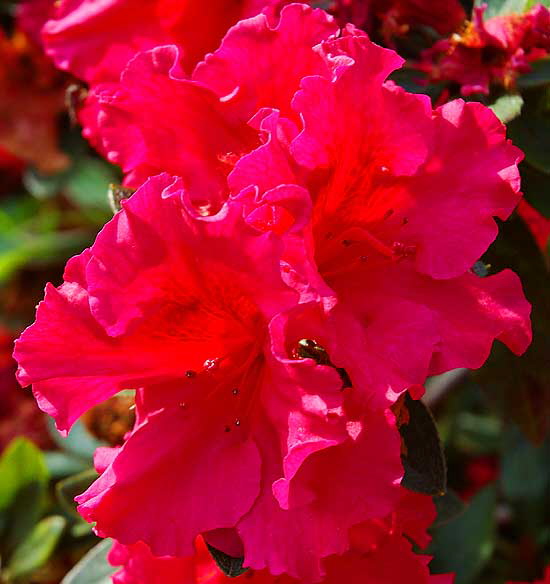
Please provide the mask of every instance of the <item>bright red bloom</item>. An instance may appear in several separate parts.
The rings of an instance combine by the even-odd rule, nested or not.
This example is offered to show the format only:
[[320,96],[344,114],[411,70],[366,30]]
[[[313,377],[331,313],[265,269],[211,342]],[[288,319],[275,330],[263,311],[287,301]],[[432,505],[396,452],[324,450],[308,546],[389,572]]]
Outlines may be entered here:
[[132,0],[60,0],[56,5],[54,13],[44,27],[42,35],[47,52],[57,65],[89,83],[107,80],[116,80],[128,62],[136,53],[159,45],[176,43],[182,48],[180,64],[188,71],[209,52],[215,50],[228,28],[239,20],[256,14],[269,4],[271,0],[211,0],[206,4],[190,0],[150,0],[136,2]]
[[149,180],[102,230],[93,246],[67,264],[64,284],[58,289],[48,285],[45,300],[38,307],[36,323],[25,331],[16,345],[15,355],[20,364],[19,381],[32,384],[41,409],[54,416],[63,431],[85,410],[124,388],[137,388],[137,427],[100,477],[79,499],[81,513],[96,524],[99,533],[129,544],[144,540],[156,555],[191,555],[194,538],[200,533],[229,553],[244,553],[246,564],[258,569],[267,566],[273,574],[287,572],[297,577],[320,578],[320,558],[348,549],[347,528],[365,519],[383,516],[393,508],[402,474],[399,436],[390,411],[371,411],[359,406],[361,392],[343,391],[343,380],[332,365],[320,365],[298,353],[300,340],[314,338],[330,352],[334,343],[319,307],[312,303],[297,305],[297,294],[282,282],[279,265],[283,242],[274,233],[261,234],[244,223],[242,205],[230,202],[215,216],[201,217],[188,207],[180,180],[163,175]]
[[[516,276],[508,270],[481,280],[469,270],[496,236],[497,230],[493,217],[507,218],[519,200],[519,176],[517,166],[522,154],[505,139],[505,128],[487,107],[455,101],[432,112],[428,97],[409,94],[391,84],[383,84],[385,78],[401,61],[397,55],[373,45],[364,37],[350,34],[320,44],[316,50],[325,57],[329,74],[304,77],[291,105],[304,124],[301,131],[272,114],[254,122],[264,131],[266,144],[239,160],[228,180],[233,190],[251,188],[240,196],[250,213],[248,221],[259,229],[280,228],[275,217],[292,217],[310,245],[288,245],[285,260],[295,269],[293,277],[306,297],[315,289],[326,298],[334,294],[339,301],[331,312],[333,328],[342,340],[353,336],[355,345],[365,351],[352,370],[361,387],[371,389],[373,398],[394,400],[397,393],[414,384],[423,382],[425,376],[458,367],[478,368],[486,360],[495,337],[520,354],[530,342],[529,309]],[[307,188],[314,208],[306,195],[296,190],[292,199],[274,198],[272,188],[293,183]],[[304,229],[303,215],[311,213],[311,220]],[[253,169],[258,177],[251,183]],[[335,351],[334,362],[342,357]],[[323,280],[315,280],[316,270]]]
[[[97,112],[96,131],[104,153],[130,173],[130,183],[139,184],[149,174],[163,168],[180,175],[206,213],[205,199],[214,209],[228,196],[238,196],[245,206],[248,222],[257,228],[294,233],[286,241],[286,279],[301,290],[302,300],[323,298],[324,307],[337,305],[331,312],[333,334],[337,340],[331,354],[335,364],[345,359],[364,390],[381,403],[435,373],[458,367],[478,368],[487,357],[495,337],[520,354],[530,341],[529,310],[516,275],[506,271],[482,280],[469,271],[498,233],[494,217],[506,219],[520,199],[518,164],[522,153],[506,140],[504,127],[487,107],[456,101],[434,111],[427,97],[407,93],[384,79],[403,62],[394,52],[382,49],[351,27],[335,39],[335,26],[326,14],[298,4],[285,7],[274,24],[264,14],[241,22],[229,31],[218,50],[197,66],[190,81],[177,76],[178,50],[167,46],[136,56],[118,83],[98,87],[92,99]],[[348,347],[349,331],[354,331],[354,351]]]
[[512,13],[495,17],[485,21],[483,17],[484,7],[474,8],[473,19],[461,34],[454,34],[450,38],[439,41],[430,49],[424,52],[419,68],[429,73],[432,81],[444,81],[460,83],[462,95],[477,93],[489,94],[490,84],[497,84],[513,90],[517,76],[531,70],[530,63],[547,55],[550,50],[550,10],[539,4],[523,14]]
[[[425,530],[434,519],[433,503],[429,497],[410,493],[403,490],[402,498],[396,511],[382,521],[365,523],[352,529],[352,549],[343,555],[328,558],[324,561],[327,572],[322,584],[402,584],[405,580],[409,584],[452,584],[452,575],[430,575],[427,565],[430,560],[429,556],[416,555],[412,550],[411,539],[423,548],[430,540]],[[115,543],[108,560],[114,565],[124,566],[113,578],[114,584],[220,584],[232,581],[220,572],[211,558],[202,539],[198,538],[195,555],[184,558],[155,558],[144,543],[125,546]],[[242,580],[254,584],[299,584],[298,580],[285,576],[274,576],[264,571],[248,571]]]

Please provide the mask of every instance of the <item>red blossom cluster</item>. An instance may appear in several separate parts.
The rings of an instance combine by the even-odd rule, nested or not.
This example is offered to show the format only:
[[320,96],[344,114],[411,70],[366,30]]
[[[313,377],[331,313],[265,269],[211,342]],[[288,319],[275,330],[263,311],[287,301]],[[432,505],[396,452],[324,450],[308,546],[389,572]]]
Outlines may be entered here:
[[441,81],[458,83],[462,95],[467,96],[476,93],[488,94],[492,84],[500,85],[507,89],[514,89],[517,76],[530,71],[532,62],[548,55],[550,51],[550,11],[543,4],[538,4],[524,14],[510,13],[488,19],[484,18],[485,5],[474,8],[472,20],[465,25],[462,31],[453,33],[450,37],[437,42],[423,53],[419,68],[429,74],[431,81]]
[[[18,29],[8,36],[0,28],[0,168],[5,168],[15,183],[24,164],[32,164],[42,172],[47,174],[61,171],[69,165],[68,157],[59,149],[58,142],[57,117],[64,109],[65,78],[53,65],[28,34]],[[9,188],[9,184],[1,184],[0,192]]]
[[78,498],[79,510],[101,536],[117,539],[109,561],[124,568],[113,579],[119,583],[222,582],[226,580],[206,554],[203,541],[231,557],[241,557],[251,582],[450,584],[452,575],[429,575],[429,557],[414,554],[411,541],[425,548],[434,512],[430,498],[402,487],[404,450],[395,413],[397,400],[410,389],[414,399],[426,377],[459,367],[479,368],[497,339],[520,355],[530,343],[529,307],[516,274],[507,270],[481,279],[471,268],[498,234],[494,217],[505,220],[520,200],[518,164],[523,154],[506,139],[504,127],[486,106],[456,100],[434,110],[427,96],[408,93],[387,79],[403,62],[395,52],[379,47],[351,23],[341,28],[329,14],[304,4],[217,1],[205,7],[189,1],[64,0],[50,7],[41,40],[55,62],[90,85],[80,116],[84,134],[102,155],[123,168],[126,185],[136,190],[88,248],[67,263],[62,286],[48,285],[35,320],[16,343],[19,382],[32,386],[38,403],[64,433],[85,411],[122,390],[136,389],[136,424],[121,447],[97,452],[101,476]]

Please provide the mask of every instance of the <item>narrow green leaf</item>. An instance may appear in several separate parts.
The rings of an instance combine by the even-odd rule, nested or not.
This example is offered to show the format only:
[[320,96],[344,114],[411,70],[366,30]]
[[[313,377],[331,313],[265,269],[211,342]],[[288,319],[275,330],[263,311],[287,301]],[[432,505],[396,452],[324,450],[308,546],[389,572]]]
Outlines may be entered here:
[[46,500],[49,476],[42,453],[32,442],[25,438],[19,436],[9,444],[0,459],[0,535],[0,545],[3,552],[10,551],[20,543],[38,520],[43,512]]
[[409,414],[409,422],[400,426],[399,430],[405,446],[405,453],[401,456],[405,473],[401,484],[410,490],[429,495],[440,495],[446,491],[446,468],[444,456],[436,425],[429,410],[425,404],[419,400],[413,400],[407,392],[405,399],[405,405]]
[[60,584],[111,584],[111,575],[119,569],[112,566],[107,562],[107,556],[112,546],[112,540],[105,539],[92,548],[66,575]]
[[483,489],[472,499],[470,504],[463,513],[455,519],[438,528],[433,530],[433,540],[428,552],[434,556],[429,568],[435,573],[452,572],[456,573],[455,584],[469,584],[473,582],[491,556],[494,547],[495,529],[496,489],[492,485]]
[[242,557],[237,558],[230,556],[219,550],[218,550],[207,543],[207,548],[221,571],[227,576],[233,578],[239,576],[248,570],[248,568],[243,568],[243,564],[244,558]]
[[66,520],[61,516],[50,516],[40,521],[33,529],[28,536],[15,550],[9,562],[3,575],[5,580],[16,582],[27,577],[46,563],[52,554],[63,532],[66,525]]
[[79,518],[80,517],[76,510],[76,505],[74,500],[76,496],[84,492],[98,476],[98,473],[93,469],[88,469],[70,477],[64,479],[57,483],[56,488],[56,494],[60,503],[67,512]]
[[42,453],[31,441],[23,437],[19,437],[12,440],[5,450],[0,459],[0,475],[2,479],[0,482],[0,510],[8,507],[14,500],[19,490],[27,485],[38,482],[46,487],[49,477]]

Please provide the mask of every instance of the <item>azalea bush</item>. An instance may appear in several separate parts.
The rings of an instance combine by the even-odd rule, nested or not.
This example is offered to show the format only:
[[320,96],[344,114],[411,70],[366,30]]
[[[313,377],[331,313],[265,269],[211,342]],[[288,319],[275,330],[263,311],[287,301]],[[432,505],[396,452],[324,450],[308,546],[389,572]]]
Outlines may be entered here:
[[550,310],[549,285],[550,189],[550,10],[547,2],[367,0],[297,3],[281,0],[217,0],[206,5],[172,0],[27,0],[3,3],[0,14],[0,242],[0,388],[0,583],[155,584],[246,582],[265,584],[501,584],[550,582]]

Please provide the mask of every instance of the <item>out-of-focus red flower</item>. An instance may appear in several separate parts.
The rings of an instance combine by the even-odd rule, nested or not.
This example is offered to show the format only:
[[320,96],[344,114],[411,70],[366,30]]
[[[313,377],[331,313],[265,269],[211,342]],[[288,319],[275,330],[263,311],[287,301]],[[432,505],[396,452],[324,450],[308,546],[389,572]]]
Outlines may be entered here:
[[462,32],[437,42],[433,47],[423,52],[418,68],[428,73],[434,82],[445,81],[459,84],[463,95],[478,93],[489,94],[490,84],[498,84],[507,89],[513,89],[518,75],[531,70],[530,63],[547,55],[550,48],[550,12],[547,8],[539,4],[523,14],[511,13],[484,20],[484,7],[475,7],[472,20],[467,24]]
[[483,456],[468,461],[466,465],[464,474],[465,486],[460,492],[461,497],[467,500],[471,498],[482,488],[496,479],[499,473],[498,461],[495,457]]
[[343,25],[349,22],[371,34],[378,34],[391,45],[392,39],[406,34],[420,27],[430,27],[440,34],[446,36],[459,29],[466,17],[464,10],[459,0],[441,0],[436,2],[429,0],[336,0],[331,10]]
[[25,163],[33,165],[41,172],[48,174],[60,171],[66,168],[69,163],[68,157],[58,149],[58,116],[64,109],[65,77],[55,69],[52,63],[28,37],[24,32],[17,30],[9,37],[0,30],[0,147]]
[[11,355],[13,347],[14,337],[10,332],[0,327],[0,453],[12,439],[20,435],[26,436],[41,448],[48,448],[53,446],[47,430],[45,416],[38,408],[30,392],[21,389],[15,377],[16,364]]
[[11,192],[13,190],[20,184],[22,173],[25,167],[25,162],[0,146],[0,195]]
[[527,225],[541,250],[546,253],[550,235],[550,219],[546,218],[532,206],[523,199],[517,207],[517,212]]

